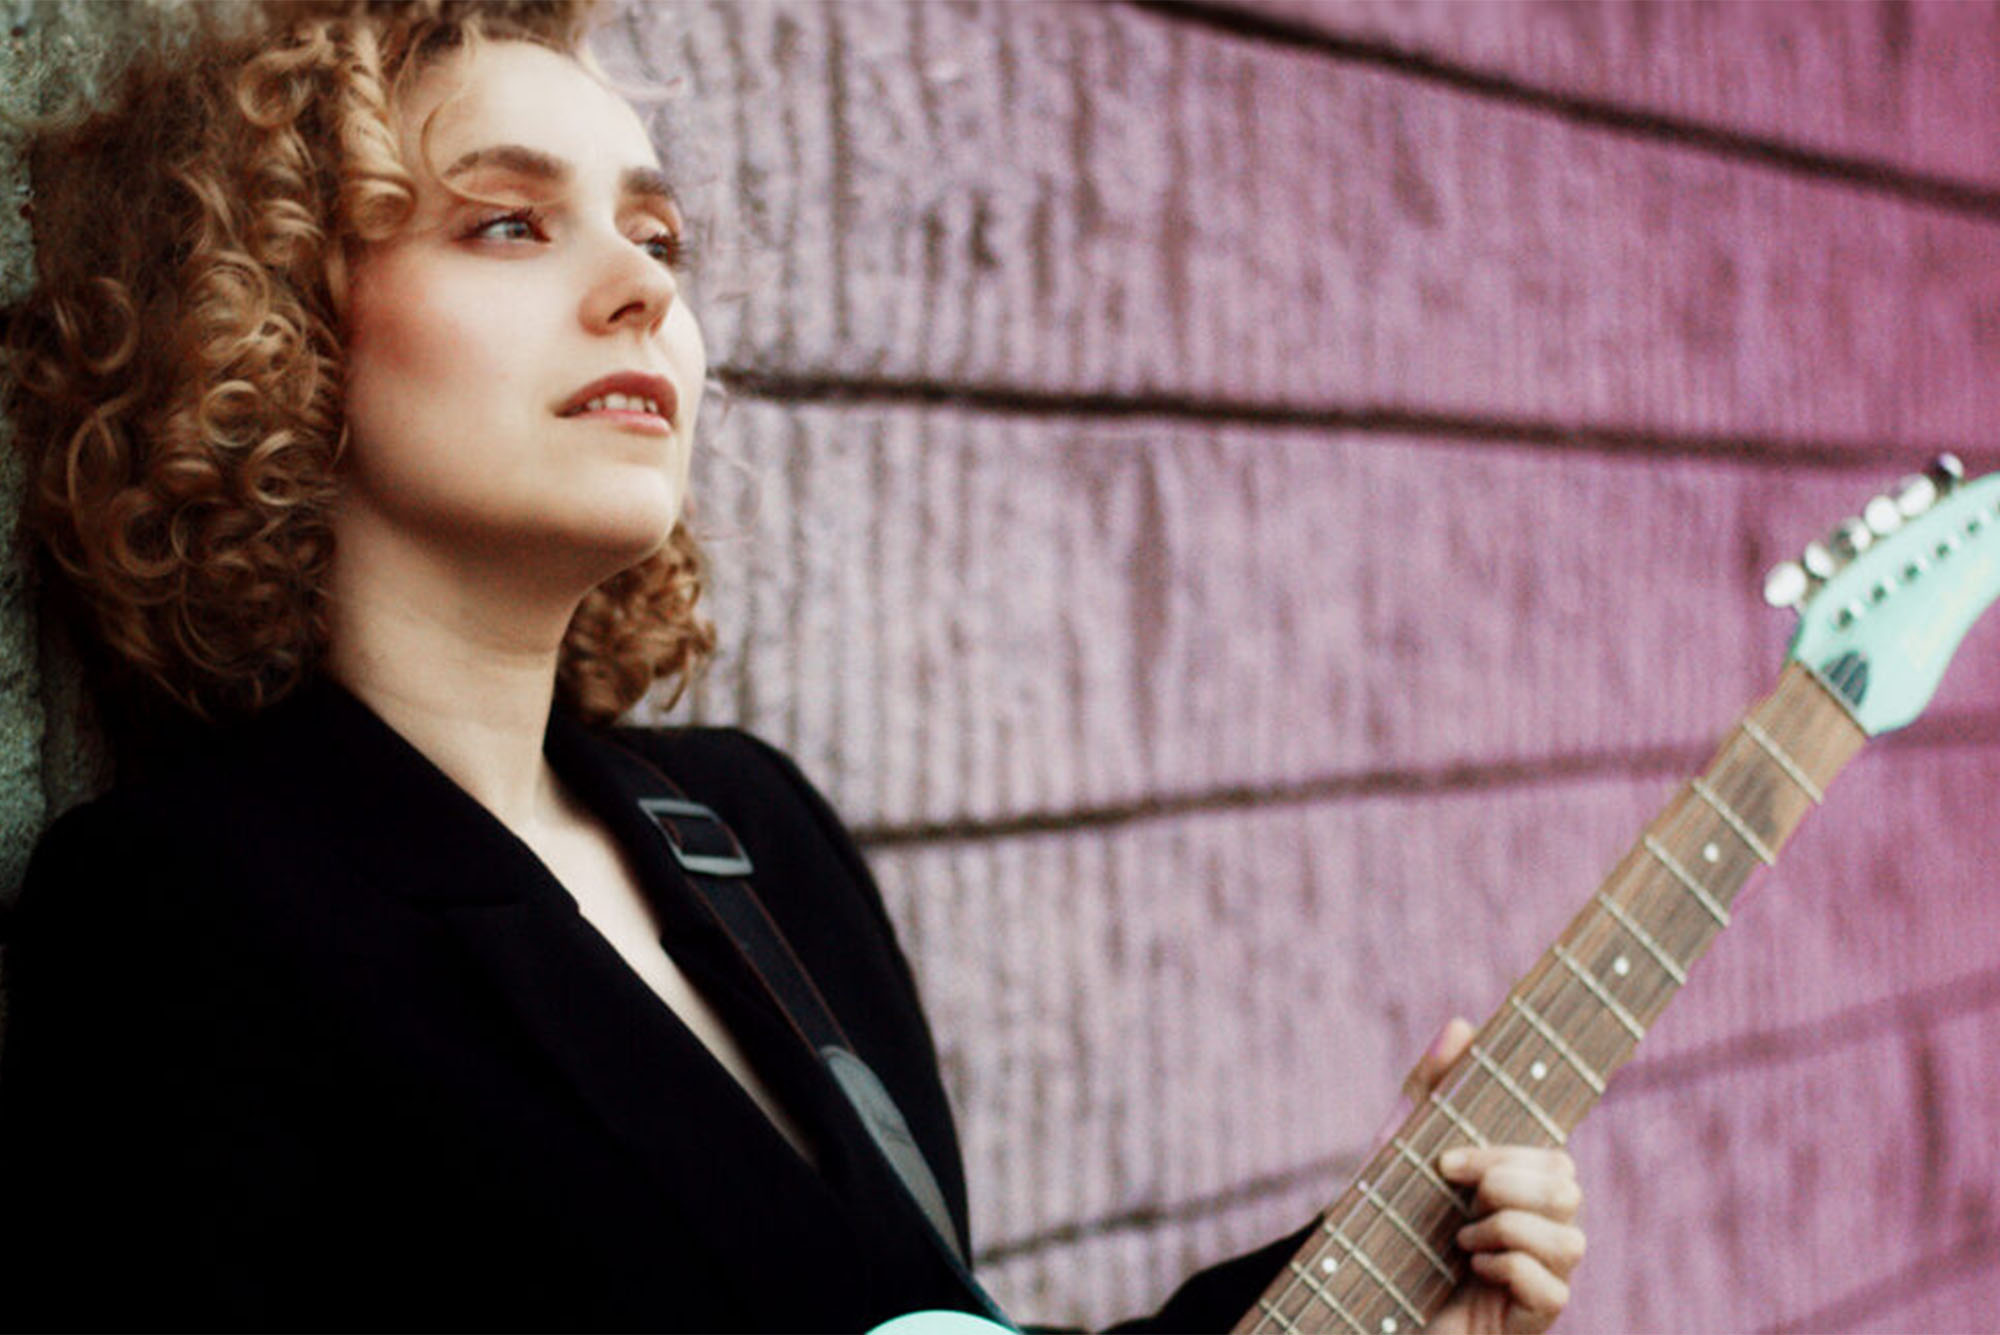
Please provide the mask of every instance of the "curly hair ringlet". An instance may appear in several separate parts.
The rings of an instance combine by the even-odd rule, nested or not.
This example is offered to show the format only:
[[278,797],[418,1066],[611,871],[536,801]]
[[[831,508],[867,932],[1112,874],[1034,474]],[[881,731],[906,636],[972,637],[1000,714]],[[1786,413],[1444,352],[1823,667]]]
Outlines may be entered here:
[[[331,515],[344,440],[341,323],[354,251],[397,234],[412,210],[415,190],[391,118],[403,87],[439,58],[485,40],[530,40],[595,66],[583,44],[596,6],[589,0],[276,1],[252,6],[185,5],[169,21],[196,25],[192,43],[158,42],[131,62],[108,106],[36,128],[29,147],[38,284],[9,320],[0,401],[29,464],[29,525],[96,635],[118,686],[164,696],[200,719],[227,721],[267,708],[313,674],[326,648],[325,576],[334,554]],[[664,678],[676,699],[715,644],[713,628],[696,613],[705,567],[685,519],[655,555],[597,586],[576,610],[559,655],[557,702],[589,722],[610,721]]]

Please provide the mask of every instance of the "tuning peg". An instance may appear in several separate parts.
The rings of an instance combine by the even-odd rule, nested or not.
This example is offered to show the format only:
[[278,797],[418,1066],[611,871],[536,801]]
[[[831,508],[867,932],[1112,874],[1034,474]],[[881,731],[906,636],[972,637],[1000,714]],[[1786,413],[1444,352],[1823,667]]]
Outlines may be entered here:
[[1842,564],[1864,552],[1873,543],[1875,535],[1868,524],[1862,519],[1850,517],[1841,521],[1829,535],[1828,544]]
[[1926,473],[1936,485],[1940,495],[1947,494],[1954,490],[1963,482],[1965,474],[1963,464],[1953,453],[1942,453],[1927,468]]
[[1880,538],[1888,536],[1900,528],[1904,517],[1896,501],[1888,495],[1879,495],[1869,500],[1862,511],[1862,521],[1875,537]]
[[1800,562],[1805,572],[1815,580],[1824,581],[1832,578],[1839,568],[1839,563],[1830,549],[1822,542],[1816,540],[1808,543],[1803,551]]
[[1901,517],[1906,520],[1915,518],[1926,512],[1936,501],[1940,493],[1937,483],[1927,474],[1911,474],[1899,480],[1892,492],[1893,502]]
[[1798,562],[1788,560],[1773,566],[1766,576],[1764,586],[1764,599],[1771,606],[1796,608],[1802,603],[1810,589],[1812,581],[1805,568]]

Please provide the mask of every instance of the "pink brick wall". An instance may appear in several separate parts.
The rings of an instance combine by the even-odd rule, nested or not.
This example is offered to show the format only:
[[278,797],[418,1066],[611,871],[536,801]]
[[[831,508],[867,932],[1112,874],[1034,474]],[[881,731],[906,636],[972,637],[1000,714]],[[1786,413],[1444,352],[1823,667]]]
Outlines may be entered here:
[[[712,235],[697,300],[733,394],[698,465],[724,649],[683,717],[745,723],[792,750],[863,832],[933,1011],[968,1153],[983,1274],[1021,1320],[1099,1322],[1155,1305],[1187,1270],[1295,1227],[1336,1194],[1387,1116],[1406,1065],[1445,1014],[1489,1011],[1741,707],[1770,684],[1789,627],[1754,599],[1762,570],[1931,451],[1956,448],[1978,473],[2000,462],[2000,10],[1992,4],[1257,2],[1195,6],[702,0],[627,6],[600,43],[610,64],[669,87],[653,117]],[[2000,617],[1976,631],[1925,723],[1866,752],[1744,909],[1573,1145],[1588,1177],[1592,1244],[1568,1330],[2000,1330],[2000,909],[1988,891],[2000,838],[1988,816],[2000,770]],[[62,668],[37,679],[22,583],[0,579],[0,826],[27,828],[95,777]],[[115,9],[0,1],[11,21],[115,29]],[[0,237],[0,292],[18,288],[18,237]]]
[[[1097,1322],[1156,1303],[1189,1268],[1293,1227],[1333,1196],[1387,1114],[1406,1063],[1449,1011],[1487,1012],[1776,666],[1789,620],[1755,601],[1761,571],[1926,453],[1947,446],[1990,469],[2000,389],[2000,18],[1992,6],[1267,4],[1177,10],[1124,5],[793,3],[634,9],[605,50],[679,84],[657,119],[697,164],[718,242],[703,315],[737,399],[703,466],[724,649],[692,716],[747,723],[791,749],[863,830],[931,1002],[966,1135],[985,1276],[1022,1319]],[[1593,1244],[1569,1330],[1996,1329],[2000,912],[1985,893],[2000,840],[1984,817],[2000,770],[2000,625],[1978,631],[1924,725],[1865,754],[1702,966],[1575,1147],[1589,1177]]]

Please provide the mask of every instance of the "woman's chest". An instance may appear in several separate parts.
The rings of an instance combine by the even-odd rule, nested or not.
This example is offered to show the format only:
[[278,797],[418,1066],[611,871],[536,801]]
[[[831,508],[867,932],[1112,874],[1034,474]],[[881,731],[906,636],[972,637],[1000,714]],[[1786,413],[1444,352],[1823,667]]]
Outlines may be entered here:
[[809,1164],[816,1158],[797,1117],[783,1105],[715,1006],[697,987],[664,946],[661,920],[617,844],[600,830],[586,827],[567,830],[560,839],[546,841],[536,850],[550,870],[575,899],[582,917],[615,951],[632,973],[663,1003]]

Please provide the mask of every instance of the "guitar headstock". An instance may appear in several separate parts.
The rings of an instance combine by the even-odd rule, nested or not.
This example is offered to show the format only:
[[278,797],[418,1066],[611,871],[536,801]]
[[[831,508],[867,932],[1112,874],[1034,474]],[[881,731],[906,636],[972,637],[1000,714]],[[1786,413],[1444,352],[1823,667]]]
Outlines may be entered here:
[[1927,704],[1963,637],[2000,593],[2000,472],[1966,484],[1958,460],[1945,454],[1926,473],[1906,478],[1890,493],[1872,498],[1859,516],[1841,521],[1825,540],[1809,543],[1800,560],[1781,563],[1767,576],[1765,597],[1772,604],[1797,608],[1801,619],[1787,656],[1810,667],[1847,702],[1857,721],[1872,736],[1913,722]]

